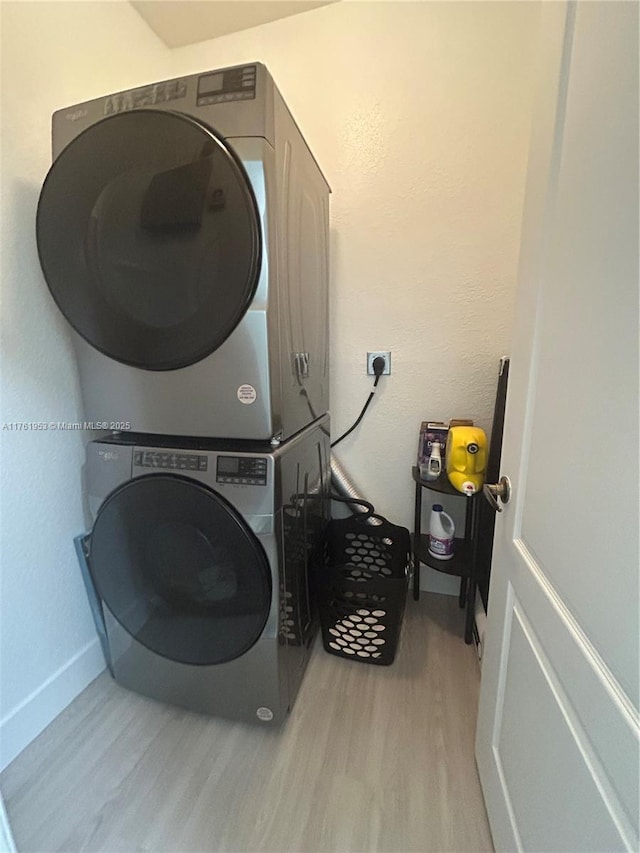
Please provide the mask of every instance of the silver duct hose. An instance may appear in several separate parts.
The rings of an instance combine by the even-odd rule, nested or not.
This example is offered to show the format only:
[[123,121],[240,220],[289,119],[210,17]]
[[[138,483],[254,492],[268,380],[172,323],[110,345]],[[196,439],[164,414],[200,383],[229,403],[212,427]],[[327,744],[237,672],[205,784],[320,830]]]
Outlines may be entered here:
[[[342,465],[333,452],[330,457],[331,479],[331,483],[334,490],[337,494],[344,498],[359,498],[366,500],[360,491],[353,482]],[[363,512],[368,509],[363,505],[358,505],[357,500],[352,504],[349,503],[343,504],[352,514],[360,507]],[[372,519],[370,523],[380,523]]]

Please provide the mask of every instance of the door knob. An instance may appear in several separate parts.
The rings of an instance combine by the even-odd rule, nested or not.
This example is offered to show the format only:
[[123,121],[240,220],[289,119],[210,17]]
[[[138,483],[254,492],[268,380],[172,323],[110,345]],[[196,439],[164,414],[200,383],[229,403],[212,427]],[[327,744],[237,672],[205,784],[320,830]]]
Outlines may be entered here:
[[509,503],[511,492],[511,484],[508,476],[502,476],[497,484],[485,484],[483,487],[483,493],[485,497],[494,510],[498,512],[502,512],[502,508],[498,503],[498,497],[503,504]]

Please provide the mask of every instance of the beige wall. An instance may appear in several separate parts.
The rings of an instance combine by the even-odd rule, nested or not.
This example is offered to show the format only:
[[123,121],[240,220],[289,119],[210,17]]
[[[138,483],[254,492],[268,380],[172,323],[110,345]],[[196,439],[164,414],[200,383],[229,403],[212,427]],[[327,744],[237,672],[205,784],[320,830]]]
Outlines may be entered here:
[[[365,495],[390,519],[411,527],[413,494],[410,477],[421,420],[468,416],[487,429],[491,423],[499,357],[509,351],[532,96],[532,69],[537,30],[538,3],[450,2],[344,2],[240,33],[172,51],[173,73],[182,74],[253,60],[266,62],[331,185],[331,255],[332,412],[334,437],[344,431],[356,417],[372,386],[364,367],[367,350],[391,350],[393,375],[383,381],[362,426],[335,451]],[[454,591],[452,579],[427,571],[430,587]],[[462,525],[464,505],[450,507]]]
[[[0,351],[2,425],[17,422],[82,421],[78,381],[65,322],[54,305],[42,277],[35,246],[35,216],[40,189],[51,162],[51,114],[55,109],[166,74],[168,52],[127,3],[37,2],[1,2],[1,65],[2,159],[0,220],[2,331]],[[1,479],[0,768],[4,766],[51,721],[104,666],[73,546],[73,537],[83,532],[81,493],[82,437],[79,432],[21,432],[0,429]]]
[[[531,101],[531,62],[535,39],[536,6],[523,3],[342,3],[196,46],[168,51],[126,2],[20,2],[1,2],[2,23],[2,280],[2,421],[75,421],[81,418],[77,379],[65,324],[49,297],[37,260],[34,225],[38,194],[50,163],[50,115],[59,107],[178,74],[258,59],[267,63],[332,185],[332,410],[335,435],[351,424],[369,392],[370,381],[363,372],[367,349],[391,349],[394,366],[360,430],[343,443],[338,453],[367,496],[393,520],[411,526],[412,491],[409,477],[421,419],[468,415],[489,426],[498,357],[508,350]],[[2,619],[0,624],[1,766],[33,738],[101,668],[102,661],[71,542],[83,527],[80,494],[82,450],[79,433],[2,433],[2,445]]]

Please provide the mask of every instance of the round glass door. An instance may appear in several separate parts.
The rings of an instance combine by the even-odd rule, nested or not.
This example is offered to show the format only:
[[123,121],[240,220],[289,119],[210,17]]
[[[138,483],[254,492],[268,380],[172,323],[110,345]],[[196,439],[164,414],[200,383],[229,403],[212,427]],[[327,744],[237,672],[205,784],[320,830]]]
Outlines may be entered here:
[[261,636],[271,607],[271,576],[267,558],[257,538],[231,505],[209,488],[178,476],[158,474],[133,480],[115,490],[100,508],[90,539],[89,568],[99,596],[129,634],[152,651],[168,659],[188,664],[207,665],[227,662],[244,654]]
[[230,149],[209,128],[184,115],[154,110],[135,110],[110,116],[85,130],[64,149],[49,171],[40,196],[37,217],[37,241],[41,266],[54,300],[73,328],[95,348],[119,362],[150,370],[166,370],[184,367],[202,359],[219,347],[235,328],[253,299],[260,271],[260,229],[256,203],[245,171]]

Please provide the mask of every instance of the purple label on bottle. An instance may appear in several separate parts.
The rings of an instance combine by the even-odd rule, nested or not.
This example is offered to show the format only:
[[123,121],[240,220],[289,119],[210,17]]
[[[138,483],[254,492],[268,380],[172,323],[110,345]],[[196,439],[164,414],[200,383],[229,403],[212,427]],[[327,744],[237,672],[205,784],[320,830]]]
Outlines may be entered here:
[[429,550],[435,555],[445,557],[451,556],[453,553],[453,547],[454,543],[452,538],[444,539],[429,534]]

